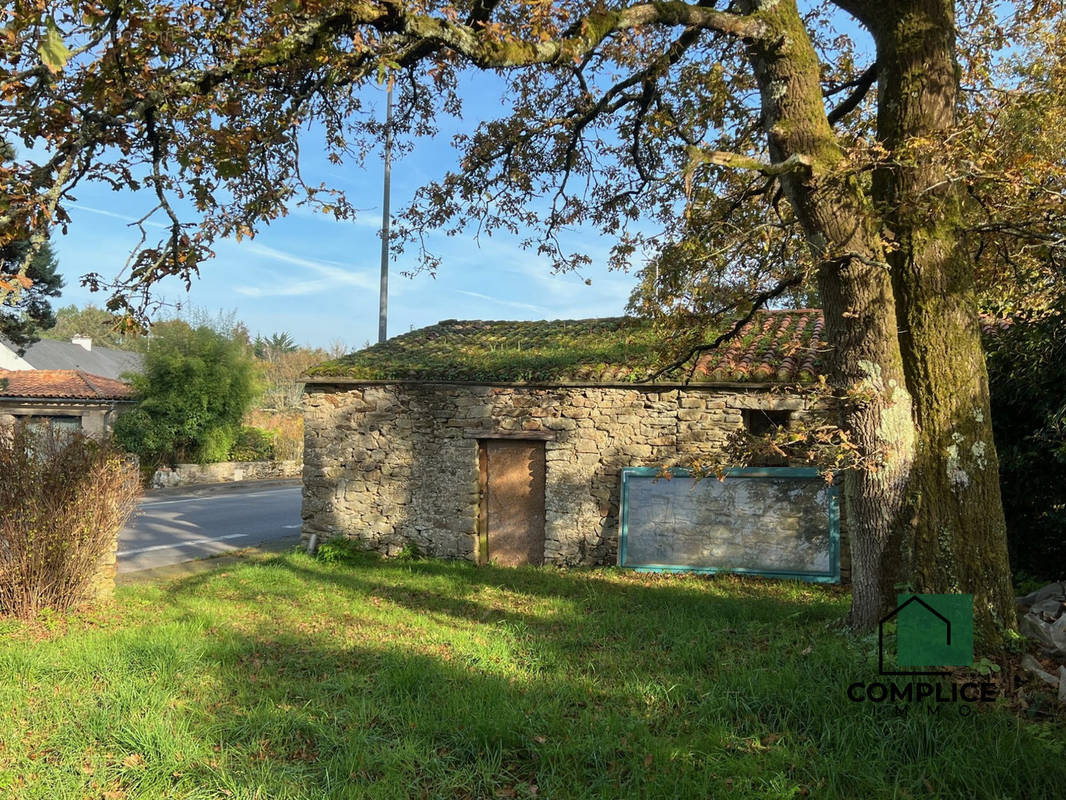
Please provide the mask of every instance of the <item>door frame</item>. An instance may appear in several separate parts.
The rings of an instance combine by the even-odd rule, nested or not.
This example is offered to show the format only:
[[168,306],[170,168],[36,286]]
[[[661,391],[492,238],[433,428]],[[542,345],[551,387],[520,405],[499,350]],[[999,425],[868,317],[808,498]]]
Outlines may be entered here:
[[[487,502],[488,484],[488,462],[487,443],[492,440],[531,440],[545,443],[544,449],[546,457],[547,442],[555,441],[555,433],[551,431],[532,431],[510,432],[483,431],[475,433],[469,433],[464,438],[476,438],[478,467],[478,496],[477,500],[476,537],[474,552],[476,565],[489,565],[488,520],[488,506]],[[546,501],[548,482],[548,463],[545,457],[544,468],[544,493]]]

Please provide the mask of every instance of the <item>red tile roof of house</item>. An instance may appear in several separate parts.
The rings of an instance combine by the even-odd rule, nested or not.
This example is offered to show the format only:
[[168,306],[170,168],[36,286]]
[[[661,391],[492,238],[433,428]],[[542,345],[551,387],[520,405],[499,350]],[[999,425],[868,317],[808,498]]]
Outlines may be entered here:
[[133,396],[132,387],[120,381],[90,374],[80,370],[0,370],[0,397],[12,397],[42,399],[128,400]]

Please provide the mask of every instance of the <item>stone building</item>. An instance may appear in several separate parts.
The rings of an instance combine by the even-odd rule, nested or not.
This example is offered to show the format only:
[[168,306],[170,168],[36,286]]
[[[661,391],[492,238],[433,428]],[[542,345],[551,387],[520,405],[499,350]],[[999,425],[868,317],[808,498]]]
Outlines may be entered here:
[[537,322],[445,321],[316,367],[306,378],[303,537],[348,536],[389,555],[411,546],[429,555],[502,563],[610,564],[618,559],[620,476],[626,467],[667,467],[720,462],[728,436],[745,428],[757,433],[826,410],[801,389],[816,379],[823,343],[820,311],[760,312],[729,345],[703,356],[695,365],[642,382],[658,368],[661,349],[650,324],[628,318]]

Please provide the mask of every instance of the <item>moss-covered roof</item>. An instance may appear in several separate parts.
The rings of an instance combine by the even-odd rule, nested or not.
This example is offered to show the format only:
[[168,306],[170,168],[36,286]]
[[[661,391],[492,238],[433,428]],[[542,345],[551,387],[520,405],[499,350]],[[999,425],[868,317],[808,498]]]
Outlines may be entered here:
[[[616,384],[641,381],[672,359],[649,320],[620,317],[581,320],[513,321],[446,320],[311,368],[309,376],[327,384],[330,377],[364,381],[399,381],[551,384],[556,383]],[[762,311],[732,340],[701,357],[693,378],[694,383],[771,382],[806,382],[817,376],[819,354],[824,348],[820,310]],[[657,382],[674,382],[687,380],[688,367],[659,378]],[[708,331],[705,340],[710,342],[718,331]]]

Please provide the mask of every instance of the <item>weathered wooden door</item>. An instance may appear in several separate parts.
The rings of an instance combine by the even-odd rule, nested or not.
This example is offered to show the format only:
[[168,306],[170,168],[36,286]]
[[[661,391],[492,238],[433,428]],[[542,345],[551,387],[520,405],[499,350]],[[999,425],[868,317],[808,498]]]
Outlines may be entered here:
[[482,439],[480,450],[483,503],[482,531],[485,538],[487,559],[500,565],[513,566],[526,564],[541,565],[544,557],[544,522],[545,446],[543,441],[512,439]]

